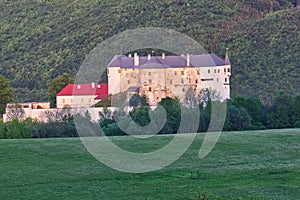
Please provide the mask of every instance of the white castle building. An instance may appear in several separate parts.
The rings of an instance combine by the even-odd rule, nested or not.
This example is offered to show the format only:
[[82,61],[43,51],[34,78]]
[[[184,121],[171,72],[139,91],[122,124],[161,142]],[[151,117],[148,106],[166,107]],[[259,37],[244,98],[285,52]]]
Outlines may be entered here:
[[192,88],[196,95],[203,89],[209,88],[216,91],[222,101],[230,98],[230,84],[231,68],[228,51],[224,60],[213,54],[195,55],[165,56],[165,53],[160,56],[153,56],[149,55],[145,57],[141,57],[135,53],[134,56],[116,55],[109,64],[107,69],[108,79],[108,94],[117,94],[121,92],[135,92],[148,97],[150,105],[156,105],[162,98],[169,97],[173,98],[176,97],[183,98],[189,88]]

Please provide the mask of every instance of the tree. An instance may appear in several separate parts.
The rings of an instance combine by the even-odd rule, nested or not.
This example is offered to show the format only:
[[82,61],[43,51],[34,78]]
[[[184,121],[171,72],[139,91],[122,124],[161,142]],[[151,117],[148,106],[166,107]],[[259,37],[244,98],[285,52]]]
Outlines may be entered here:
[[74,83],[74,79],[70,77],[71,76],[67,73],[64,73],[64,74],[55,78],[50,82],[48,84],[48,95],[50,102],[51,107],[56,107],[56,94],[62,90],[65,86],[71,83]]
[[0,115],[1,115],[5,112],[6,104],[10,102],[13,98],[13,92],[14,92],[13,88],[9,86],[9,81],[4,76],[0,75]]
[[25,119],[25,112],[21,105],[17,104],[13,104],[9,106],[7,110],[7,117],[8,121],[16,120],[20,122],[21,121]]
[[292,103],[293,105],[292,98],[288,96],[285,92],[281,91],[279,91],[275,96],[274,102],[273,102],[271,106],[268,110],[267,122],[268,128],[288,128],[292,127],[293,108]]
[[73,120],[73,114],[71,108],[65,107],[61,109],[56,109],[52,111],[50,110],[49,110],[42,112],[41,116],[42,120],[49,123],[54,122],[67,122]]
[[131,106],[135,107],[140,106],[149,106],[148,100],[146,96],[145,95],[141,96],[139,94],[135,94],[133,95],[132,95],[128,103],[130,107]]
[[173,99],[169,97],[165,97],[167,98],[163,98],[159,104],[164,107],[165,110],[167,115],[167,120],[165,124],[165,125],[161,131],[162,134],[168,134],[177,133],[180,124],[181,116],[181,112],[180,103],[179,99]]
[[192,107],[196,106],[197,102],[197,100],[195,96],[194,90],[190,87],[185,94],[184,99],[184,106],[186,106],[188,108],[194,108]]
[[30,138],[32,135],[32,125],[31,127],[32,122],[31,119],[27,119],[21,122],[15,119],[14,119],[6,124],[7,130],[6,134],[8,139],[25,138]]
[[201,90],[198,95],[197,99],[200,105],[200,107],[206,107],[209,103],[210,105],[211,101],[220,101],[220,96],[221,95],[217,94],[216,90],[212,90],[211,88],[204,88],[206,89],[201,89]]
[[225,123],[224,130],[231,131],[237,131],[246,130],[250,128],[251,126],[251,118],[245,109],[241,107],[240,108],[235,106],[236,105],[229,105],[227,108],[227,112],[226,119]]
[[6,138],[5,127],[4,123],[2,119],[0,119],[0,139]]
[[299,128],[300,128],[300,96],[296,96],[293,101],[293,119],[294,127]]

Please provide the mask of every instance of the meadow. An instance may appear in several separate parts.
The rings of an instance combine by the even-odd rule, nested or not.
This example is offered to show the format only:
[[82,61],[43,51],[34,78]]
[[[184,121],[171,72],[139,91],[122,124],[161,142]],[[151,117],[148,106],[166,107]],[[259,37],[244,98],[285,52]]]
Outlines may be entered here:
[[[205,134],[199,134],[187,152],[179,159],[168,167],[158,171],[140,174],[131,174],[116,171],[102,164],[87,151],[79,138],[35,139],[0,140],[0,199],[202,199],[300,199],[300,129],[287,129],[283,130],[248,131],[242,132],[224,132],[212,152],[203,159],[198,159],[198,153]],[[135,152],[146,152],[165,145],[172,139],[173,135],[160,135],[147,139],[138,139],[130,137],[111,137],[112,142],[123,148]]]

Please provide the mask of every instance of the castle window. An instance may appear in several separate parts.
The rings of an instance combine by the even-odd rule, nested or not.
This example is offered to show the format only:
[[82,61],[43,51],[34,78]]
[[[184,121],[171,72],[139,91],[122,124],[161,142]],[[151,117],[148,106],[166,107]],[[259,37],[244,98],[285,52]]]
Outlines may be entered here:
[[184,71],[181,71],[181,75],[184,75]]
[[224,68],[224,72],[226,73],[226,68]]
[[148,75],[151,76],[151,72],[148,72]]
[[216,69],[215,68],[214,73],[216,73]]
[[185,92],[185,88],[183,88],[182,91]]
[[174,73],[175,77],[177,75],[177,71],[175,71]]
[[230,68],[228,68],[228,72],[230,72]]
[[153,91],[152,90],[151,86],[150,88],[149,86],[149,92]]
[[208,73],[210,73],[210,70],[208,70]]
[[217,82],[219,82],[219,79],[217,77]]
[[195,82],[195,84],[198,84],[198,79],[196,79]]
[[227,82],[227,78],[225,78],[225,82]]
[[129,83],[127,84],[130,84],[130,80],[126,81]]
[[218,73],[220,73],[220,69],[218,69]]

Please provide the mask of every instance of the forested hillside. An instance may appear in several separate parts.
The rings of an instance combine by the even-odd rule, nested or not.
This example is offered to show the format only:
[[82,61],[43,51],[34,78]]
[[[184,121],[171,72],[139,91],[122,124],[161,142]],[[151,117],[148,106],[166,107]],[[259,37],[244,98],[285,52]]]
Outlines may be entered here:
[[68,0],[20,0],[16,1],[0,0],[0,74],[8,78],[15,89],[15,101],[34,101],[47,99],[47,82],[67,71],[74,77],[81,63],[87,55],[98,43],[115,34],[130,29],[149,26],[169,28],[185,33],[199,42],[209,51],[224,57],[226,47],[230,47],[233,75],[232,82],[233,94],[252,95],[259,97],[266,97],[278,90],[282,89],[292,94],[299,94],[300,66],[300,58],[299,54],[300,44],[300,9],[295,8],[297,0],[256,0],[252,1],[240,0],[207,1],[201,0],[168,0],[164,1],[150,0],[120,0],[116,1],[104,0],[91,1],[83,0],[78,1]]

